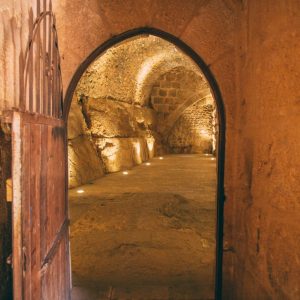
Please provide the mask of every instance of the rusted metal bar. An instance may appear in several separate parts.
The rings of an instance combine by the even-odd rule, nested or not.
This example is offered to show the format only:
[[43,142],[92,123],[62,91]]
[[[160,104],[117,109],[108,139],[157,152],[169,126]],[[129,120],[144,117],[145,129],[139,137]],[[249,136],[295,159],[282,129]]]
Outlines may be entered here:
[[[40,26],[37,26],[37,30],[36,47],[36,60],[35,65],[36,71],[35,69],[36,81],[36,106],[35,111],[38,113],[42,112],[41,111],[41,104],[40,85],[41,85],[40,74],[41,70],[40,69],[40,41],[41,43],[40,36]],[[39,17],[41,12],[40,9],[40,1],[38,0],[37,3],[37,17]]]
[[52,49],[52,33],[51,35],[52,30],[51,28],[53,23],[52,22],[53,20],[54,19],[49,17],[48,20],[49,24],[47,29],[48,29],[47,35],[48,37],[48,67],[48,72],[47,76],[48,86],[48,92],[47,96],[48,102],[48,114],[51,116],[53,116],[52,105],[52,100],[53,102],[52,95],[52,54],[53,56]]
[[55,24],[52,24],[51,33],[53,43],[52,44],[52,62],[51,67],[52,75],[51,80],[52,78],[52,114],[54,117],[58,117],[57,108],[58,107],[57,102],[59,98],[58,91],[56,90],[57,88],[57,57],[56,44],[55,39],[53,25]]
[[[46,96],[47,92],[46,75],[46,28],[47,24],[46,22],[46,18],[43,19],[42,40],[42,58],[43,62],[42,73],[42,84],[43,88],[42,97],[42,103],[43,109],[42,111],[45,116],[47,113],[47,100]],[[46,11],[46,0],[44,0],[43,3],[43,11]]]
[[[29,58],[29,67],[28,65],[29,71],[28,69],[29,77],[29,83],[25,82],[25,84],[27,84],[29,92],[29,97],[28,101],[29,101],[28,105],[26,108],[27,111],[33,112],[33,49],[32,45],[33,41],[31,36],[31,41],[29,45],[29,54],[28,52]],[[33,12],[31,8],[29,16],[29,28],[30,32],[33,32]]]

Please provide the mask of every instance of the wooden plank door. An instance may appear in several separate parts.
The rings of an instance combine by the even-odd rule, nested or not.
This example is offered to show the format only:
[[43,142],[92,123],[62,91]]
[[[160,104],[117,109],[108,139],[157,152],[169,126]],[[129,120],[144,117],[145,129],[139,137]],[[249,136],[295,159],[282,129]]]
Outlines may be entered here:
[[63,118],[63,112],[62,89],[58,45],[54,17],[50,0],[37,0],[36,11],[31,11],[29,17],[30,33],[27,49],[20,61],[23,70],[20,82],[21,89],[20,110],[12,112],[13,176],[13,265],[14,299],[36,300],[45,299],[65,300],[70,299],[70,277],[69,228],[67,196],[67,161],[66,124]]
[[16,247],[21,250],[18,268],[17,261],[14,261],[14,275],[19,282],[20,286],[16,287],[15,299],[54,299],[61,300],[70,299],[69,249],[68,226],[68,209],[66,199],[66,158],[65,125],[62,120],[47,117],[15,112],[13,118],[13,126],[14,134],[19,134],[19,139],[14,138],[13,145],[14,149],[19,148],[20,158],[16,160],[21,162],[21,168],[18,173],[14,174],[13,181],[19,182],[20,193],[15,193],[21,198],[15,202],[20,204],[19,209],[20,215],[13,216],[21,219],[20,239]]

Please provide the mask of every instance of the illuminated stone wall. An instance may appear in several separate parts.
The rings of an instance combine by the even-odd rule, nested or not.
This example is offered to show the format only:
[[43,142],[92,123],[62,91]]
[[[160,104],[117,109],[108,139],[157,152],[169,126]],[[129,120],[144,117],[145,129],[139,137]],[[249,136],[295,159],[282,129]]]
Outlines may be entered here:
[[212,99],[209,101],[205,99],[197,102],[185,110],[176,122],[167,137],[168,146],[172,153],[207,153],[211,154],[214,152],[213,145],[213,139],[215,134],[214,121],[214,104]]
[[68,123],[69,131],[68,135],[69,139],[69,184],[71,188],[91,181],[102,176],[106,173],[110,173],[132,168],[133,166],[141,163],[154,156],[156,147],[159,140],[157,133],[155,132],[156,120],[155,112],[151,109],[134,105],[130,105],[121,101],[109,99],[97,99],[84,96],[74,97]]
[[158,130],[162,135],[164,143],[168,152],[173,153],[213,153],[213,141],[215,137],[215,133],[213,123],[215,105],[207,82],[200,73],[189,70],[183,66],[175,68],[161,76],[153,85],[151,92],[151,105],[158,114]]
[[[167,141],[167,134],[184,110],[202,97],[212,97],[207,82],[201,71],[191,60],[172,44],[160,38],[151,36],[140,36],[121,43],[109,49],[102,54],[90,65],[81,78],[75,91],[69,118],[69,168],[70,186],[73,187],[90,181],[101,176],[106,173],[115,172],[130,168],[147,160],[155,155],[172,152]],[[161,95],[158,100],[164,104],[157,103],[157,95]],[[192,130],[190,126],[185,130]]]
[[178,67],[162,75],[153,85],[151,93],[151,102],[152,106],[159,114],[165,118],[174,111],[187,100],[197,94],[202,90],[208,88],[208,84],[198,72],[197,73],[189,70],[184,67]]

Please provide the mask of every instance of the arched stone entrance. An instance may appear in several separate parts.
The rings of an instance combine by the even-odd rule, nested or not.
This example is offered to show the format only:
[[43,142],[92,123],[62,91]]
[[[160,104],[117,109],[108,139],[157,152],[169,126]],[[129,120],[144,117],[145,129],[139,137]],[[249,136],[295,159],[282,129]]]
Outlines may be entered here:
[[[67,90],[64,103],[64,119],[67,121],[74,92],[80,79],[86,70],[96,58],[111,47],[128,39],[141,35],[151,35],[159,37],[175,45],[180,49],[196,63],[205,76],[208,82],[214,97],[216,103],[219,128],[217,162],[217,203],[216,246],[215,299],[221,299],[222,291],[222,258],[223,236],[223,217],[224,195],[224,169],[225,147],[225,113],[221,94],[217,83],[212,73],[209,68],[197,53],[195,52],[187,45],[178,38],[166,32],[153,28],[137,28],[118,35],[110,39],[93,51],[79,67],[75,73]],[[192,104],[193,102],[193,97],[186,102]],[[174,111],[174,119],[176,115]]]

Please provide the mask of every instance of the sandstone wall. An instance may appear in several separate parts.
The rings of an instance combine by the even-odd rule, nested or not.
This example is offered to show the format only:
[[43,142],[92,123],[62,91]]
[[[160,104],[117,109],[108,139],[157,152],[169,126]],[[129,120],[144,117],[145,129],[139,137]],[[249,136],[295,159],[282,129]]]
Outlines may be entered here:
[[207,82],[203,79],[201,75],[189,70],[184,67],[178,67],[162,75],[153,85],[152,90],[150,95],[152,107],[166,119],[168,115],[175,111],[181,105],[190,98],[200,93],[204,89],[208,89],[209,87]]
[[162,134],[165,145],[169,152],[174,153],[212,153],[215,137],[215,129],[213,125],[215,104],[208,83],[199,72],[192,71],[182,66],[173,69],[159,77],[159,78],[153,85],[150,96],[152,106],[158,114],[158,131]]
[[151,109],[134,105],[130,105],[121,101],[109,99],[96,99],[81,95],[74,97],[68,122],[69,158],[69,186],[73,187],[87,183],[108,173],[115,172],[130,168],[145,161],[154,156],[159,138],[155,131],[156,123],[156,117],[155,112]]
[[[34,19],[37,17],[37,0],[26,0],[28,1],[20,0],[0,0],[0,17],[1,21],[0,28],[0,103],[0,116],[3,110],[14,108],[18,108],[21,95],[20,94],[20,59],[24,61],[25,53],[28,44],[29,26],[29,17],[31,13]],[[50,0],[49,0],[45,1],[48,9]],[[42,3],[41,8],[44,7]]]
[[213,153],[215,149],[213,149],[215,132],[214,123],[214,105],[213,101],[207,101],[205,99],[197,102],[185,110],[176,122],[167,137],[167,142],[169,147],[173,153]]
[[[235,170],[234,196],[227,198],[227,202],[234,202],[231,242],[227,246],[225,263],[231,262],[232,282],[228,286],[228,295],[235,299],[300,299],[300,226],[299,222],[300,208],[299,170],[300,170],[299,142],[300,129],[298,125],[300,118],[299,85],[300,73],[300,2],[296,0],[262,1],[247,1],[240,15],[239,55],[237,62],[238,72],[237,80],[239,84],[238,97],[242,101],[238,104],[236,149],[234,157],[237,163]],[[228,223],[228,215],[225,215],[225,223]]]

